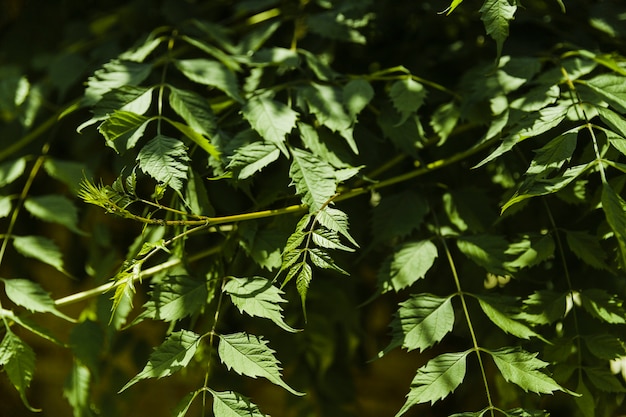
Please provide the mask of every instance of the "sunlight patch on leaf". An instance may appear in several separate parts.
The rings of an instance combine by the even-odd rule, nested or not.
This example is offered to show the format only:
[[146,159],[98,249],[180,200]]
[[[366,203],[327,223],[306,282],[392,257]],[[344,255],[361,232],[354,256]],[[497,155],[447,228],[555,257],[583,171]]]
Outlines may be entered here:
[[197,59],[176,60],[175,65],[187,78],[197,83],[218,88],[236,101],[241,103],[245,102],[239,93],[239,87],[235,73],[223,64],[217,61],[207,59],[199,58]]
[[410,286],[420,279],[424,277],[433,264],[438,255],[437,247],[429,240],[423,240],[415,242],[408,242],[399,247],[396,251],[385,263],[379,272],[378,277],[379,287],[383,293],[393,291],[397,292],[402,289]]
[[293,158],[289,173],[292,179],[292,185],[295,185],[297,194],[301,196],[302,202],[308,206],[311,212],[317,211],[325,205],[336,192],[336,187],[334,169],[327,163],[321,160],[309,152],[299,149],[293,149],[292,154]]
[[181,192],[183,185],[183,181],[187,179],[187,164],[189,160],[184,143],[176,139],[161,135],[158,135],[144,146],[139,153],[137,157],[139,163],[139,167],[146,173],[161,183],[169,186],[175,190]]
[[61,224],[76,233],[84,235],[85,233],[78,228],[78,210],[71,200],[63,196],[54,194],[29,197],[24,201],[24,206],[30,214],[44,221]]
[[396,126],[402,125],[407,120],[409,116],[417,111],[423,104],[427,95],[427,90],[419,83],[408,77],[393,83],[389,92],[389,95],[394,106],[401,116],[400,120],[396,122]]
[[257,405],[251,402],[250,399],[238,393],[231,391],[219,392],[209,389],[209,391],[213,397],[213,412],[215,417],[270,417],[260,411]]
[[22,255],[29,258],[33,258],[52,266],[58,270],[65,273],[63,258],[62,252],[55,242],[43,236],[13,236],[13,247]]
[[266,140],[274,144],[286,154],[288,153],[284,144],[287,134],[291,132],[295,126],[299,114],[293,110],[288,106],[282,103],[267,97],[262,96],[249,100],[242,108],[242,115],[250,123],[251,127],[261,135]]
[[0,365],[8,377],[11,383],[17,390],[23,403],[29,410],[34,412],[41,411],[32,407],[29,403],[26,396],[26,391],[29,387],[33,377],[35,368],[35,354],[32,348],[25,343],[17,336],[9,330],[5,334],[0,346]]
[[484,23],[487,34],[491,36],[496,41],[497,47],[497,58],[501,56],[503,44],[509,33],[509,21],[513,19],[517,8],[515,0],[485,0],[485,1],[480,9],[481,19]]

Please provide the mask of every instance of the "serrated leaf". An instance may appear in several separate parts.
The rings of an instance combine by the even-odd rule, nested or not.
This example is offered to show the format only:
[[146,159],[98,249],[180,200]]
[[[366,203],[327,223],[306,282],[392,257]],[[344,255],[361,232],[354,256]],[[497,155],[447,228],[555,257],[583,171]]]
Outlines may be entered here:
[[51,194],[53,195],[46,195],[29,197],[24,201],[24,206],[30,214],[44,221],[58,223],[79,234],[86,234],[78,228],[78,210],[71,200],[63,196]]
[[306,302],[306,298],[309,286],[312,279],[312,269],[310,265],[306,263],[302,263],[298,269],[296,276],[295,274],[296,282],[296,288],[300,297],[304,316],[306,321],[306,310],[305,306]]
[[352,135],[352,129],[353,121],[344,108],[343,103],[341,90],[337,88],[332,87],[315,83],[300,90],[311,112],[314,113],[319,123],[330,129],[331,131],[340,133],[344,138],[354,153],[358,155],[358,149]]
[[588,233],[583,231],[572,231],[566,230],[566,240],[569,247],[576,256],[577,257],[589,265],[600,270],[606,270],[608,267],[606,261],[606,255],[599,243],[599,239]]
[[339,236],[337,232],[332,230],[319,228],[311,231],[311,236],[313,243],[323,248],[330,249],[341,250],[349,252],[354,252],[354,249],[345,245],[340,242]]
[[146,79],[152,70],[152,66],[147,64],[124,61],[115,59],[103,65],[103,67],[95,72],[93,76],[88,79],[84,99],[89,106],[101,100],[104,94],[117,88],[124,86],[136,86]]
[[15,160],[4,162],[0,165],[0,187],[3,187],[13,182],[17,179],[23,174],[26,167],[26,158],[22,157]]
[[504,267],[506,260],[505,252],[508,248],[508,243],[503,237],[492,235],[474,235],[470,236],[462,236],[457,239],[457,246],[461,252],[478,265],[483,267],[489,272],[499,275],[507,275],[508,271]]
[[426,214],[429,210],[429,206],[426,198],[419,194],[413,191],[406,191],[401,193],[385,196],[381,199],[379,204],[374,207],[372,211],[372,232],[374,242],[384,242],[389,241],[394,238],[407,236],[420,227]]
[[200,84],[216,87],[238,102],[243,103],[244,101],[240,95],[237,79],[234,72],[218,61],[205,59],[195,59],[177,60],[174,62],[176,67],[190,80]]
[[487,34],[491,36],[496,41],[497,47],[497,57],[501,57],[503,43],[509,34],[509,21],[513,19],[517,8],[515,1],[507,0],[485,0],[480,10],[481,15],[481,19],[484,23]]
[[20,326],[36,335],[53,343],[59,346],[65,347],[67,345],[52,334],[51,330],[40,325],[33,320],[32,320],[27,316],[14,315],[12,311],[8,316],[9,318]]
[[[327,252],[322,249],[318,248],[311,248],[306,252],[314,266],[318,268],[324,269],[328,269],[345,275],[349,275],[349,273],[343,269],[336,265],[336,264],[332,258]],[[308,282],[307,287],[308,289]]]
[[161,183],[168,185],[173,189],[180,192],[183,186],[183,181],[187,179],[187,173],[189,158],[186,151],[186,147],[182,141],[162,135],[158,135],[147,143],[138,154],[137,159],[139,163],[139,167],[146,173]]
[[88,368],[75,360],[63,387],[63,396],[72,407],[74,417],[89,417],[94,416],[91,406],[91,373]]
[[237,149],[231,159],[226,169],[232,170],[235,177],[241,180],[251,177],[258,172],[278,159],[280,155],[280,150],[272,142],[254,142]]
[[34,373],[35,365],[35,354],[31,347],[26,344],[12,332],[8,329],[0,345],[0,364],[7,375],[11,383],[17,390],[23,403],[29,410],[34,412],[41,411],[32,407],[29,403],[26,396],[26,391],[30,385]]
[[108,145],[119,153],[123,152],[134,147],[143,134],[147,126],[151,119],[147,117],[132,112],[120,110],[117,110],[107,118],[98,128],[99,132],[105,137]]
[[297,194],[301,196],[302,202],[308,206],[311,212],[317,211],[327,204],[330,199],[336,193],[336,186],[334,173],[334,169],[328,164],[309,152],[299,149],[293,149],[292,152],[293,159],[290,168],[289,174],[292,180],[292,184],[295,185]]
[[18,278],[8,279],[0,278],[4,283],[6,294],[10,300],[32,312],[48,312],[64,318],[64,315],[57,310],[54,302],[49,293],[44,290],[38,283],[25,279],[16,279]]
[[522,317],[527,321],[539,325],[548,324],[553,323],[564,318],[567,312],[567,298],[571,297],[571,293],[561,293],[545,290],[537,291],[529,296],[524,302],[525,308]]
[[396,122],[396,126],[402,125],[407,120],[409,116],[417,111],[423,104],[426,97],[427,93],[422,84],[408,77],[401,80],[395,81],[390,88],[389,95],[394,106],[401,116],[400,120]]
[[282,313],[282,307],[279,305],[287,301],[281,296],[285,293],[273,285],[271,281],[263,277],[255,276],[247,278],[233,278],[228,281],[224,287],[224,291],[229,294],[234,305],[238,308],[240,312],[245,313],[253,317],[260,317],[272,320],[276,325],[289,332],[296,332],[298,331],[285,323]]
[[208,294],[206,283],[203,279],[195,279],[187,275],[169,275],[162,280],[154,284],[150,296],[150,300],[144,304],[144,311],[137,319],[149,318],[169,322],[176,321],[188,316],[193,315],[201,311],[206,302]]
[[420,368],[411,383],[411,388],[409,392],[405,403],[395,416],[398,417],[404,414],[410,408],[415,405],[428,402],[432,404],[446,397],[454,391],[461,383],[465,377],[466,369],[466,358],[470,350],[464,352],[444,353],[428,361],[426,365]]
[[555,138],[539,149],[535,151],[535,156],[526,174],[539,174],[549,169],[558,169],[567,161],[571,158],[576,148],[578,132],[573,131],[569,131]]
[[286,137],[294,128],[299,114],[285,104],[264,96],[250,99],[242,108],[242,115],[250,124],[252,128],[256,131],[266,140],[274,144],[287,155],[287,150],[284,144]]
[[402,347],[408,351],[415,350],[423,350],[432,346],[442,340],[445,335],[452,331],[455,317],[450,297],[440,297],[429,294],[418,294],[399,304],[400,307],[396,313],[391,324],[392,332],[392,339],[388,347],[387,347],[377,355],[381,357],[397,347]]
[[250,399],[238,393],[231,391],[219,392],[209,389],[208,390],[213,396],[213,412],[215,417],[269,417],[260,411],[257,405],[251,402]]
[[80,189],[80,184],[84,177],[90,177],[89,170],[84,163],[71,161],[61,160],[53,158],[47,158],[44,163],[44,168],[47,174],[56,179],[66,184],[72,192],[76,195]]
[[260,376],[296,395],[305,395],[295,390],[285,383],[282,378],[280,364],[274,355],[274,351],[267,346],[267,341],[261,336],[257,336],[241,332],[227,335],[219,335],[220,341],[218,348],[218,353],[221,361],[225,364],[228,369],[231,369],[238,373],[254,378]]
[[544,341],[546,341],[543,337],[535,332],[526,325],[517,320],[514,319],[509,311],[511,306],[510,299],[504,299],[496,297],[491,297],[483,295],[476,295],[482,310],[489,319],[491,321],[503,331],[519,338],[525,339],[529,339],[532,337],[536,337]]
[[430,120],[430,125],[435,133],[439,136],[440,140],[437,145],[443,145],[456,126],[461,116],[461,112],[457,105],[453,102],[442,104],[435,112],[434,112]]
[[360,79],[353,79],[346,84],[343,89],[343,103],[353,121],[355,121],[360,112],[367,106],[374,96],[374,90],[367,80],[359,78]]
[[526,392],[530,391],[539,394],[550,394],[555,391],[561,391],[573,394],[572,392],[562,387],[550,377],[540,371],[549,364],[536,358],[537,354],[528,352],[518,348],[505,347],[494,351],[485,351],[490,354],[505,380],[519,386]]
[[124,111],[139,115],[144,115],[148,110],[152,102],[152,96],[153,88],[139,87],[127,85],[123,85],[104,94],[100,100],[96,103],[92,109],[93,116],[78,127],[77,132],[81,133],[83,129],[99,121],[103,121],[117,111]]
[[22,255],[29,258],[33,258],[52,266],[61,272],[65,272],[62,253],[58,246],[51,240],[42,236],[13,236],[13,247]]
[[423,240],[415,242],[408,242],[399,247],[380,270],[378,276],[379,287],[383,293],[393,290],[397,292],[402,289],[410,286],[420,279],[422,279],[434,263],[438,255],[437,247],[430,240]]
[[605,322],[613,324],[622,324],[626,323],[626,311],[624,310],[622,301],[615,296],[601,289],[595,289],[591,288],[580,292],[582,307],[589,313],[596,318]]
[[119,394],[142,379],[153,378],[161,378],[169,376],[187,366],[193,357],[200,341],[201,337],[193,332],[186,330],[180,330],[169,335],[163,343],[152,352],[147,363],[141,372],[131,379],[125,386],[120,389]]
[[192,91],[179,89],[169,85],[170,91],[169,98],[169,102],[173,110],[193,129],[202,135],[211,138],[215,133],[217,128],[215,115],[207,100],[198,94]]
[[319,211],[316,215],[316,221],[321,225],[331,230],[336,231],[346,238],[350,243],[356,247],[360,247],[349,233],[349,223],[347,214],[338,209],[326,206],[323,210]]
[[609,184],[605,182],[602,186],[602,192],[601,196],[602,208],[605,214],[606,219],[614,233],[614,235],[617,241],[621,256],[621,263],[623,267],[626,267],[626,202],[611,188]]
[[624,81],[625,79],[623,75],[612,74],[602,74],[583,82],[583,84],[591,89],[604,100],[619,111],[621,113],[626,113],[626,89],[624,85]]

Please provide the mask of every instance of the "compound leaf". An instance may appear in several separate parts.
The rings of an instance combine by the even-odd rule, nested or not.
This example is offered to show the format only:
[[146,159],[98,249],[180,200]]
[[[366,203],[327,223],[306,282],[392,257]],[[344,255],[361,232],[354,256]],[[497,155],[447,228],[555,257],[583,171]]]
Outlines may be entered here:
[[34,373],[35,365],[35,354],[31,347],[26,344],[12,332],[8,329],[0,345],[0,364],[7,375],[11,383],[17,390],[25,406],[30,410],[35,412],[40,410],[31,407],[26,397],[26,391],[30,384]]
[[245,375],[254,378],[260,376],[296,395],[305,395],[290,387],[282,378],[280,364],[274,355],[274,351],[267,346],[268,342],[261,337],[241,332],[227,335],[219,335],[220,341],[218,348],[218,353],[221,360],[228,369],[232,369],[239,374]]

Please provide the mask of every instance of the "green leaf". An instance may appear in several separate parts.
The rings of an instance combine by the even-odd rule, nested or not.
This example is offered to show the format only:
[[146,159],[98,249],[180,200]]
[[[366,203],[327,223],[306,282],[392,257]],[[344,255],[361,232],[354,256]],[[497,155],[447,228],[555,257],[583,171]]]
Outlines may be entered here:
[[139,167],[146,173],[161,183],[169,186],[173,189],[180,192],[183,186],[183,181],[187,179],[187,172],[189,159],[184,143],[176,139],[162,135],[158,135],[150,141],[142,148],[137,157],[139,163]]
[[364,79],[361,78],[357,79],[353,79],[346,84],[343,89],[343,104],[347,110],[352,120],[355,121],[360,112],[367,106],[374,96],[375,93],[369,82]]
[[584,417],[595,417],[595,412],[596,406],[594,397],[585,384],[583,378],[579,378],[578,387],[577,385],[576,392],[582,395],[574,399],[578,407],[583,414]]
[[323,248],[330,249],[341,250],[349,252],[354,252],[354,249],[345,245],[340,242],[339,234],[335,231],[323,228],[318,228],[311,231],[311,236],[313,243]]
[[336,191],[336,187],[334,169],[328,164],[309,152],[299,149],[293,149],[292,154],[293,158],[290,169],[289,174],[292,179],[292,185],[295,185],[297,194],[301,196],[302,202],[308,206],[311,212],[317,211],[327,204]]
[[63,387],[63,396],[72,407],[74,417],[91,417],[95,415],[91,407],[91,373],[88,368],[75,360]]
[[287,301],[281,296],[285,293],[273,285],[271,281],[263,277],[255,276],[248,278],[233,278],[228,281],[224,287],[224,291],[229,294],[234,305],[238,308],[240,312],[245,313],[253,317],[260,317],[272,320],[276,325],[289,332],[297,332],[297,330],[286,324],[282,314],[282,307],[279,305]]
[[509,271],[503,266],[506,262],[505,252],[508,248],[508,242],[500,236],[486,235],[461,236],[457,240],[457,246],[461,252],[478,265],[484,268],[489,272],[499,275],[507,275]]
[[251,177],[258,172],[278,159],[280,155],[280,150],[272,142],[253,142],[237,149],[231,159],[226,169],[232,170],[235,178],[242,180]]
[[443,144],[448,138],[456,126],[460,118],[461,114],[460,110],[454,102],[450,102],[442,105],[434,112],[430,120],[430,125],[433,129],[433,131],[440,137],[439,145]]
[[609,128],[619,135],[623,137],[626,131],[626,120],[622,116],[615,112],[609,109],[602,107],[596,106],[595,108],[601,120],[608,125]]
[[562,293],[545,290],[532,293],[524,302],[525,310],[522,314],[523,318],[528,321],[538,325],[549,324],[553,323],[564,318],[567,312],[567,298],[571,297],[571,292]]
[[23,157],[18,159],[10,161],[5,162],[0,165],[0,187],[3,187],[13,182],[19,178],[23,174],[26,167],[26,159],[27,158]]
[[549,234],[537,236],[525,237],[522,240],[511,245],[506,253],[516,256],[516,259],[506,264],[508,268],[520,269],[532,267],[552,258],[554,256],[555,246],[554,239]]
[[383,196],[379,204],[374,207],[372,211],[372,229],[373,239],[375,243],[392,241],[392,239],[409,235],[420,227],[426,214],[429,212],[429,206],[426,198],[414,191],[410,190],[404,192],[387,196]]
[[309,286],[312,279],[312,269],[310,265],[306,263],[302,263],[299,268],[296,277],[296,288],[300,297],[304,316],[306,321],[306,310],[305,306],[306,302],[306,298]]
[[93,76],[88,79],[84,99],[87,105],[91,105],[97,102],[102,98],[104,94],[117,88],[124,86],[137,86],[148,77],[152,69],[152,65],[126,61],[122,61],[115,59],[103,65],[103,67],[95,72]]
[[197,83],[214,87],[219,89],[238,102],[243,103],[244,101],[240,95],[237,79],[234,72],[218,61],[205,59],[187,59],[185,60],[176,60],[175,65],[187,78]]
[[9,318],[20,326],[36,335],[57,345],[65,347],[66,344],[53,335],[50,329],[43,327],[26,315],[20,316],[12,313],[6,316]]
[[625,77],[623,75],[611,74],[602,74],[581,83],[591,89],[603,99],[621,113],[626,113],[626,88],[624,84]]
[[380,270],[378,276],[379,285],[383,293],[393,290],[397,292],[402,289],[410,286],[420,279],[422,279],[434,263],[438,255],[437,247],[429,240],[423,240],[415,242],[408,242],[399,247]]
[[176,128],[176,129],[203,149],[210,155],[214,158],[219,159],[220,153],[218,149],[204,136],[193,129],[189,126],[183,123],[178,122],[168,119],[164,117],[163,119]]
[[626,356],[626,347],[621,339],[611,334],[595,334],[593,335],[586,335],[582,336],[583,341],[591,353],[598,358],[606,360],[610,360],[625,356]]
[[281,256],[282,252],[290,250],[285,244],[293,231],[293,222],[277,218],[269,223],[246,222],[241,224],[239,228],[241,235],[240,245],[244,248],[250,257],[260,266],[269,270],[280,268],[282,263]]
[[150,318],[156,320],[162,320],[168,322],[176,321],[200,312],[205,305],[208,295],[206,281],[202,279],[195,279],[187,275],[168,275],[162,280],[154,283],[150,296],[150,300],[144,304],[144,312],[139,315],[135,321],[146,318]]
[[250,399],[238,393],[231,391],[219,392],[209,389],[208,390],[213,396],[213,412],[215,417],[269,417],[260,411],[257,405],[251,402]]
[[338,209],[327,206],[316,214],[315,220],[321,225],[331,230],[336,231],[346,238],[350,243],[356,247],[360,247],[359,246],[353,237],[349,233],[349,223],[347,214]]
[[216,133],[217,128],[216,119],[212,109],[209,104],[207,99],[192,91],[179,89],[169,85],[170,91],[169,98],[169,102],[173,110],[193,129],[200,134],[210,138]]
[[266,140],[274,144],[286,154],[288,154],[287,150],[284,144],[286,136],[292,131],[296,124],[298,113],[293,110],[288,106],[282,103],[267,97],[261,96],[249,100],[242,108],[242,115],[250,123],[251,127],[261,135]]
[[16,304],[24,307],[28,310],[34,312],[48,312],[60,316],[64,316],[56,309],[54,301],[49,294],[37,283],[26,279],[15,279],[17,278],[8,279],[0,278],[4,283],[6,294],[10,300]]
[[595,388],[604,392],[613,393],[625,393],[626,390],[621,382],[617,379],[616,375],[613,375],[607,367],[595,367],[585,366],[583,369],[590,382]]
[[33,258],[52,266],[61,272],[65,272],[62,253],[58,246],[51,240],[42,236],[13,236],[13,246],[19,253],[26,257]]
[[314,113],[319,123],[327,127],[334,132],[338,132],[347,142],[354,153],[358,155],[358,149],[352,135],[352,127],[353,121],[344,108],[343,103],[341,90],[330,86],[313,83],[311,85],[303,88],[301,92],[308,105],[310,111]]
[[395,416],[398,417],[406,413],[412,406],[423,403],[429,402],[433,404],[437,401],[446,397],[450,394],[460,385],[464,378],[466,373],[466,358],[470,350],[464,352],[444,353],[428,361],[426,365],[420,368],[411,383],[410,389],[405,403]]
[[49,222],[58,223],[79,234],[86,234],[78,228],[78,210],[71,200],[63,196],[53,194],[33,197],[29,197],[24,201],[24,206],[30,214],[42,220]]
[[218,353],[221,360],[228,368],[233,370],[239,374],[245,375],[254,378],[260,376],[296,395],[303,395],[305,394],[294,390],[282,380],[280,364],[274,355],[274,351],[267,346],[267,342],[261,337],[241,332],[227,335],[219,335],[220,341],[218,348]]
[[90,320],[86,320],[77,324],[71,331],[69,339],[69,343],[73,353],[78,360],[93,372],[97,372],[100,368],[99,364],[105,347],[105,336],[103,327],[97,322]]
[[573,394],[572,392],[562,387],[550,377],[540,371],[549,364],[536,358],[537,354],[528,352],[518,348],[505,347],[494,351],[484,350],[491,355],[497,367],[506,381],[517,385],[527,392],[530,391],[539,394],[550,394],[555,391],[561,391]]
[[622,301],[616,296],[608,293],[604,290],[591,288],[580,292],[582,307],[589,313],[596,318],[602,321],[613,324],[622,324],[626,323],[626,311],[624,310]]
[[12,384],[18,392],[23,403],[29,410],[34,412],[41,411],[32,407],[29,403],[26,397],[26,391],[30,385],[34,373],[35,365],[35,354],[33,350],[11,331],[8,329],[0,345],[0,364]]
[[0,196],[0,218],[2,218],[6,217],[11,213],[12,207],[12,198],[9,196]]
[[531,164],[531,167],[528,169],[527,174],[539,174],[548,169],[558,169],[567,161],[571,158],[576,148],[578,132],[573,131],[569,131],[555,138],[539,149],[535,151],[536,155]]
[[572,231],[566,230],[566,240],[569,247],[576,256],[577,257],[589,265],[597,269],[602,270],[608,269],[606,259],[606,255],[599,242],[599,239],[588,233],[583,231]]
[[191,405],[197,396],[199,392],[195,391],[196,392],[191,392],[184,396],[179,402],[173,411],[171,415],[175,417],[182,417],[186,416],[187,412],[191,406]]
[[98,128],[101,134],[105,137],[108,146],[116,150],[116,152],[121,153],[134,147],[143,134],[147,126],[151,119],[147,117],[134,113],[128,111],[116,110],[113,114],[102,123]]
[[429,294],[412,295],[407,301],[402,302],[391,323],[392,333],[392,339],[388,347],[387,347],[377,355],[381,357],[397,347],[401,347],[408,350],[423,350],[432,346],[442,340],[445,335],[452,331],[455,317],[450,297],[440,297]]
[[160,378],[169,376],[187,366],[193,357],[200,341],[201,337],[193,332],[186,330],[180,330],[169,335],[163,343],[152,352],[147,363],[141,372],[131,379],[125,386],[120,389],[119,394],[142,379],[153,378]]
[[615,238],[616,238],[621,256],[621,261],[622,267],[626,267],[626,202],[611,188],[609,184],[605,182],[602,186],[602,192],[601,196],[602,208],[605,214],[606,219],[614,233]]
[[535,332],[524,324],[512,317],[516,313],[508,310],[513,310],[511,303],[512,300],[508,298],[494,297],[483,295],[476,295],[481,308],[487,317],[498,327],[505,332],[519,338],[528,339],[532,337],[536,337],[544,341],[546,341],[543,337]]
[[92,110],[93,115],[92,118],[81,124],[77,129],[79,133],[85,128],[99,121],[105,120],[117,111],[123,111],[138,115],[144,115],[148,110],[152,103],[152,96],[153,88],[138,87],[128,85],[124,85],[108,92],[103,95],[101,100],[96,103]]
[[481,19],[485,25],[486,33],[492,37],[496,41],[497,49],[497,58],[501,56],[503,44],[509,33],[509,21],[513,19],[517,8],[515,1],[507,0],[485,0],[480,10],[481,15]]
[[53,158],[47,158],[44,163],[44,168],[48,175],[66,184],[75,195],[76,195],[81,188],[80,184],[84,177],[91,177],[88,169],[84,163],[78,162],[61,160]]
[[[349,275],[349,273],[343,269],[336,265],[329,253],[322,249],[318,248],[311,248],[306,252],[314,266],[323,269],[329,269],[344,275]],[[309,278],[306,283],[306,288],[304,288],[305,292],[308,287]]]
[[421,84],[408,77],[407,78],[394,82],[390,88],[389,95],[394,106],[401,116],[400,120],[396,122],[396,126],[402,125],[407,120],[409,116],[417,111],[423,104],[427,94],[427,92]]

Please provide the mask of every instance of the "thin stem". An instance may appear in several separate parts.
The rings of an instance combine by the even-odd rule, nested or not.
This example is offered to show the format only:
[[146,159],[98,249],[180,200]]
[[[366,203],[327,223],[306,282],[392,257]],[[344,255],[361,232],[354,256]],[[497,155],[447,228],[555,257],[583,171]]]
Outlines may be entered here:
[[[459,297],[461,301],[463,312],[467,323],[473,346],[473,349],[476,354],[486,394],[487,401],[491,416],[494,417],[494,406],[492,398],[485,368],[482,358],[481,353],[482,348],[479,346],[470,315],[469,311],[461,285],[459,276],[453,259],[445,238],[438,233],[439,240],[440,240],[444,249],[452,274]],[[435,215],[435,223],[439,230],[439,224]]]
[[213,351],[212,349],[216,333],[217,325],[223,301],[223,297],[225,292],[224,287],[226,283],[226,279],[222,277],[222,281],[219,295],[212,326],[209,338],[209,356],[207,364],[207,370],[205,374],[204,382],[203,387],[204,388],[203,395],[203,414],[206,407],[206,394],[208,387],[208,383],[211,372],[211,365],[213,361]]

